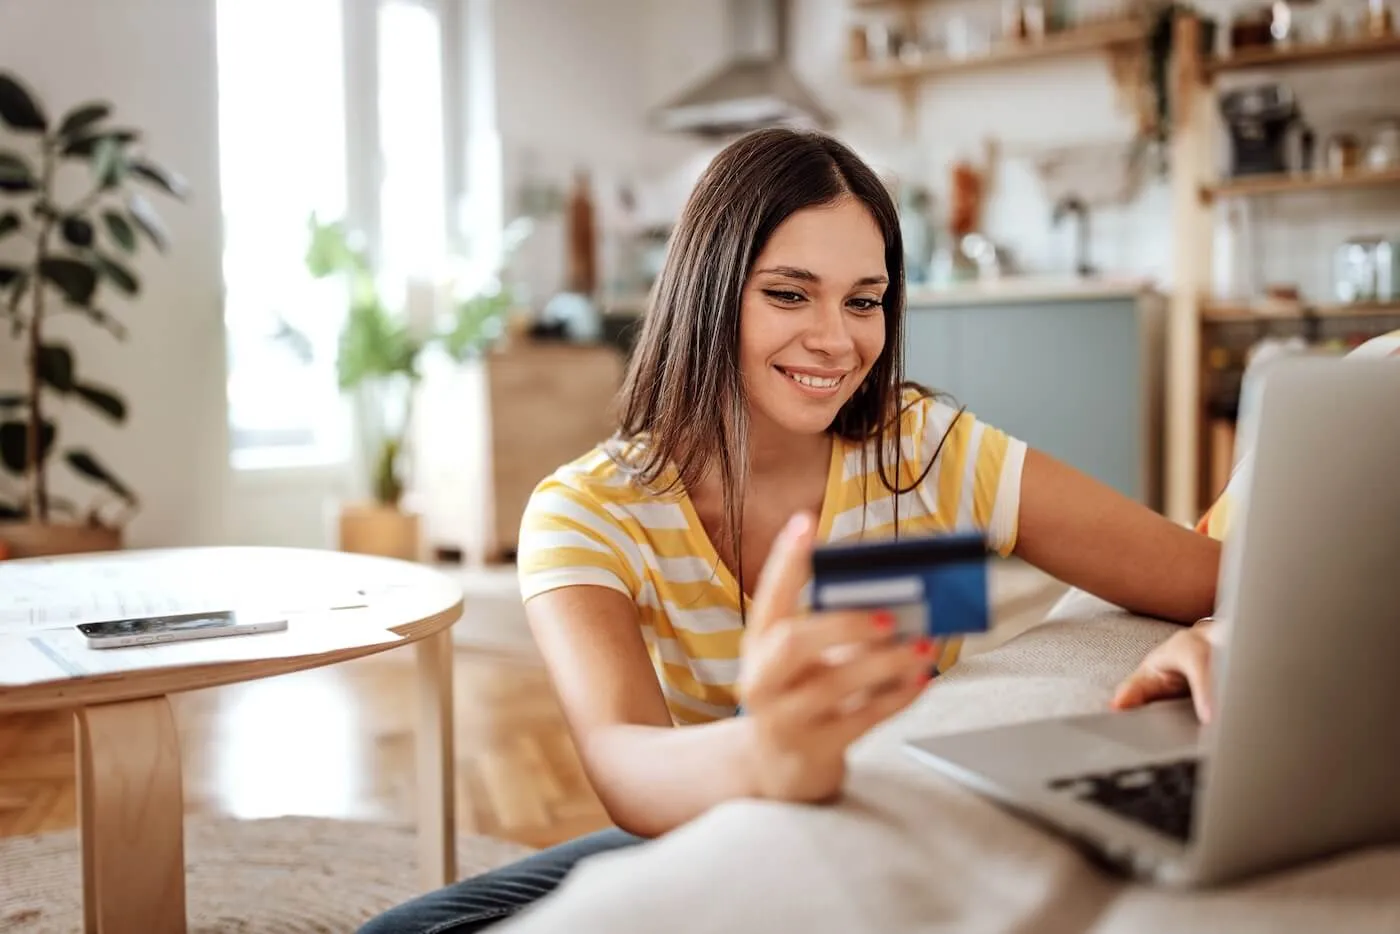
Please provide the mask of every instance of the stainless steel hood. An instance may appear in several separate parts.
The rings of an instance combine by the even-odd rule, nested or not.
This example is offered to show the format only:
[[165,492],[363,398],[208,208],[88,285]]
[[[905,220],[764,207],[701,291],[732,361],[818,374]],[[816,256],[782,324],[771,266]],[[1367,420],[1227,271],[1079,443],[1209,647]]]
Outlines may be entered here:
[[714,137],[731,135],[766,126],[779,125],[819,127],[829,124],[831,117],[786,64],[788,3],[784,0],[726,0],[730,58],[717,71],[653,112],[653,122],[660,130]]

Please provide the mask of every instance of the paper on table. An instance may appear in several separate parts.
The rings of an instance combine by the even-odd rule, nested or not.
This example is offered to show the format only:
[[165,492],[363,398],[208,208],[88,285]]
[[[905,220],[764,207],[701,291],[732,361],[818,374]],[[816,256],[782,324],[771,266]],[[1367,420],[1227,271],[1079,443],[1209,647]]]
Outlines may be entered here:
[[399,641],[402,637],[372,620],[356,619],[348,614],[322,613],[291,617],[286,631],[210,638],[158,645],[99,649],[88,648],[82,634],[72,627],[21,635],[0,635],[0,685],[14,686],[93,675],[201,664],[290,657]]
[[0,635],[0,686],[22,685],[69,678],[67,671],[30,639],[20,635]]
[[0,635],[37,633],[87,622],[165,614],[234,610],[263,615],[328,610],[364,605],[369,599],[365,591],[348,587],[332,592],[315,593],[303,580],[265,577],[252,586],[245,581],[212,581],[206,577],[183,576],[178,563],[167,561],[150,568],[116,563],[92,566],[79,575],[61,564],[24,567],[25,574],[8,573],[0,563]]

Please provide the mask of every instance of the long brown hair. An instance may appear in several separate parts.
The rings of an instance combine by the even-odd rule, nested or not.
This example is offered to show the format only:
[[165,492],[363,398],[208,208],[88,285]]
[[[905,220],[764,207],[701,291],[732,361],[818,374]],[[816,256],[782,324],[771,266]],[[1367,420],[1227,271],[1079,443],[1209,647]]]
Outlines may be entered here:
[[[714,158],[692,191],[674,231],[618,397],[619,426],[612,458],[637,481],[661,493],[680,485],[692,490],[709,469],[719,469],[727,520],[724,534],[737,559],[741,610],[743,589],[740,529],[749,458],[748,407],[739,364],[739,326],[742,295],[752,267],[776,228],[793,213],[849,196],[860,200],[873,216],[883,236],[888,285],[883,298],[885,345],[861,386],[838,413],[829,431],[856,443],[873,440],[880,479],[892,493],[910,492],[924,477],[901,489],[898,480],[901,390],[911,386],[925,396],[933,393],[903,378],[904,259],[897,209],[880,178],[853,152],[838,140],[820,133],[775,128],[753,131],[730,144]],[[669,484],[656,486],[672,466],[676,471]]]

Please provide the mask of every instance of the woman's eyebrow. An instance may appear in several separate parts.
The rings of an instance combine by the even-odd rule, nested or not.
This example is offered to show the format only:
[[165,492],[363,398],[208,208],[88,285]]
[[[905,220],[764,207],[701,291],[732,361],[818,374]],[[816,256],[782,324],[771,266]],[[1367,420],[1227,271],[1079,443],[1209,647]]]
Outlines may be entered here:
[[[758,274],[772,274],[794,279],[816,283],[821,281],[820,277],[810,270],[789,266],[775,266],[757,270]],[[855,282],[855,286],[888,284],[888,277],[884,275],[876,275],[859,278]]]

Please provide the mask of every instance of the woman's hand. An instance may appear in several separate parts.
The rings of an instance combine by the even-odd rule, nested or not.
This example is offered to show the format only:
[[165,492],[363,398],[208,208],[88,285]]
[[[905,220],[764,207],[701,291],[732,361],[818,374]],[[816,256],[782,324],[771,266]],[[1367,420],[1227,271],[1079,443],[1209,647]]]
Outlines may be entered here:
[[753,781],[761,797],[793,801],[820,801],[838,794],[845,778],[845,749],[859,736],[912,701],[929,679],[936,660],[933,644],[927,640],[904,644],[891,640],[892,620],[887,614],[844,611],[803,615],[799,608],[800,593],[809,576],[814,523],[810,515],[798,514],[779,535],[761,576],[744,637],[739,685],[740,699],[751,728]]
[[1136,670],[1119,685],[1112,700],[1112,706],[1119,710],[1139,706],[1155,700],[1191,695],[1198,718],[1203,723],[1209,722],[1212,712],[1210,663],[1213,647],[1219,635],[1214,618],[1205,618],[1189,628],[1175,633],[1146,655]]

